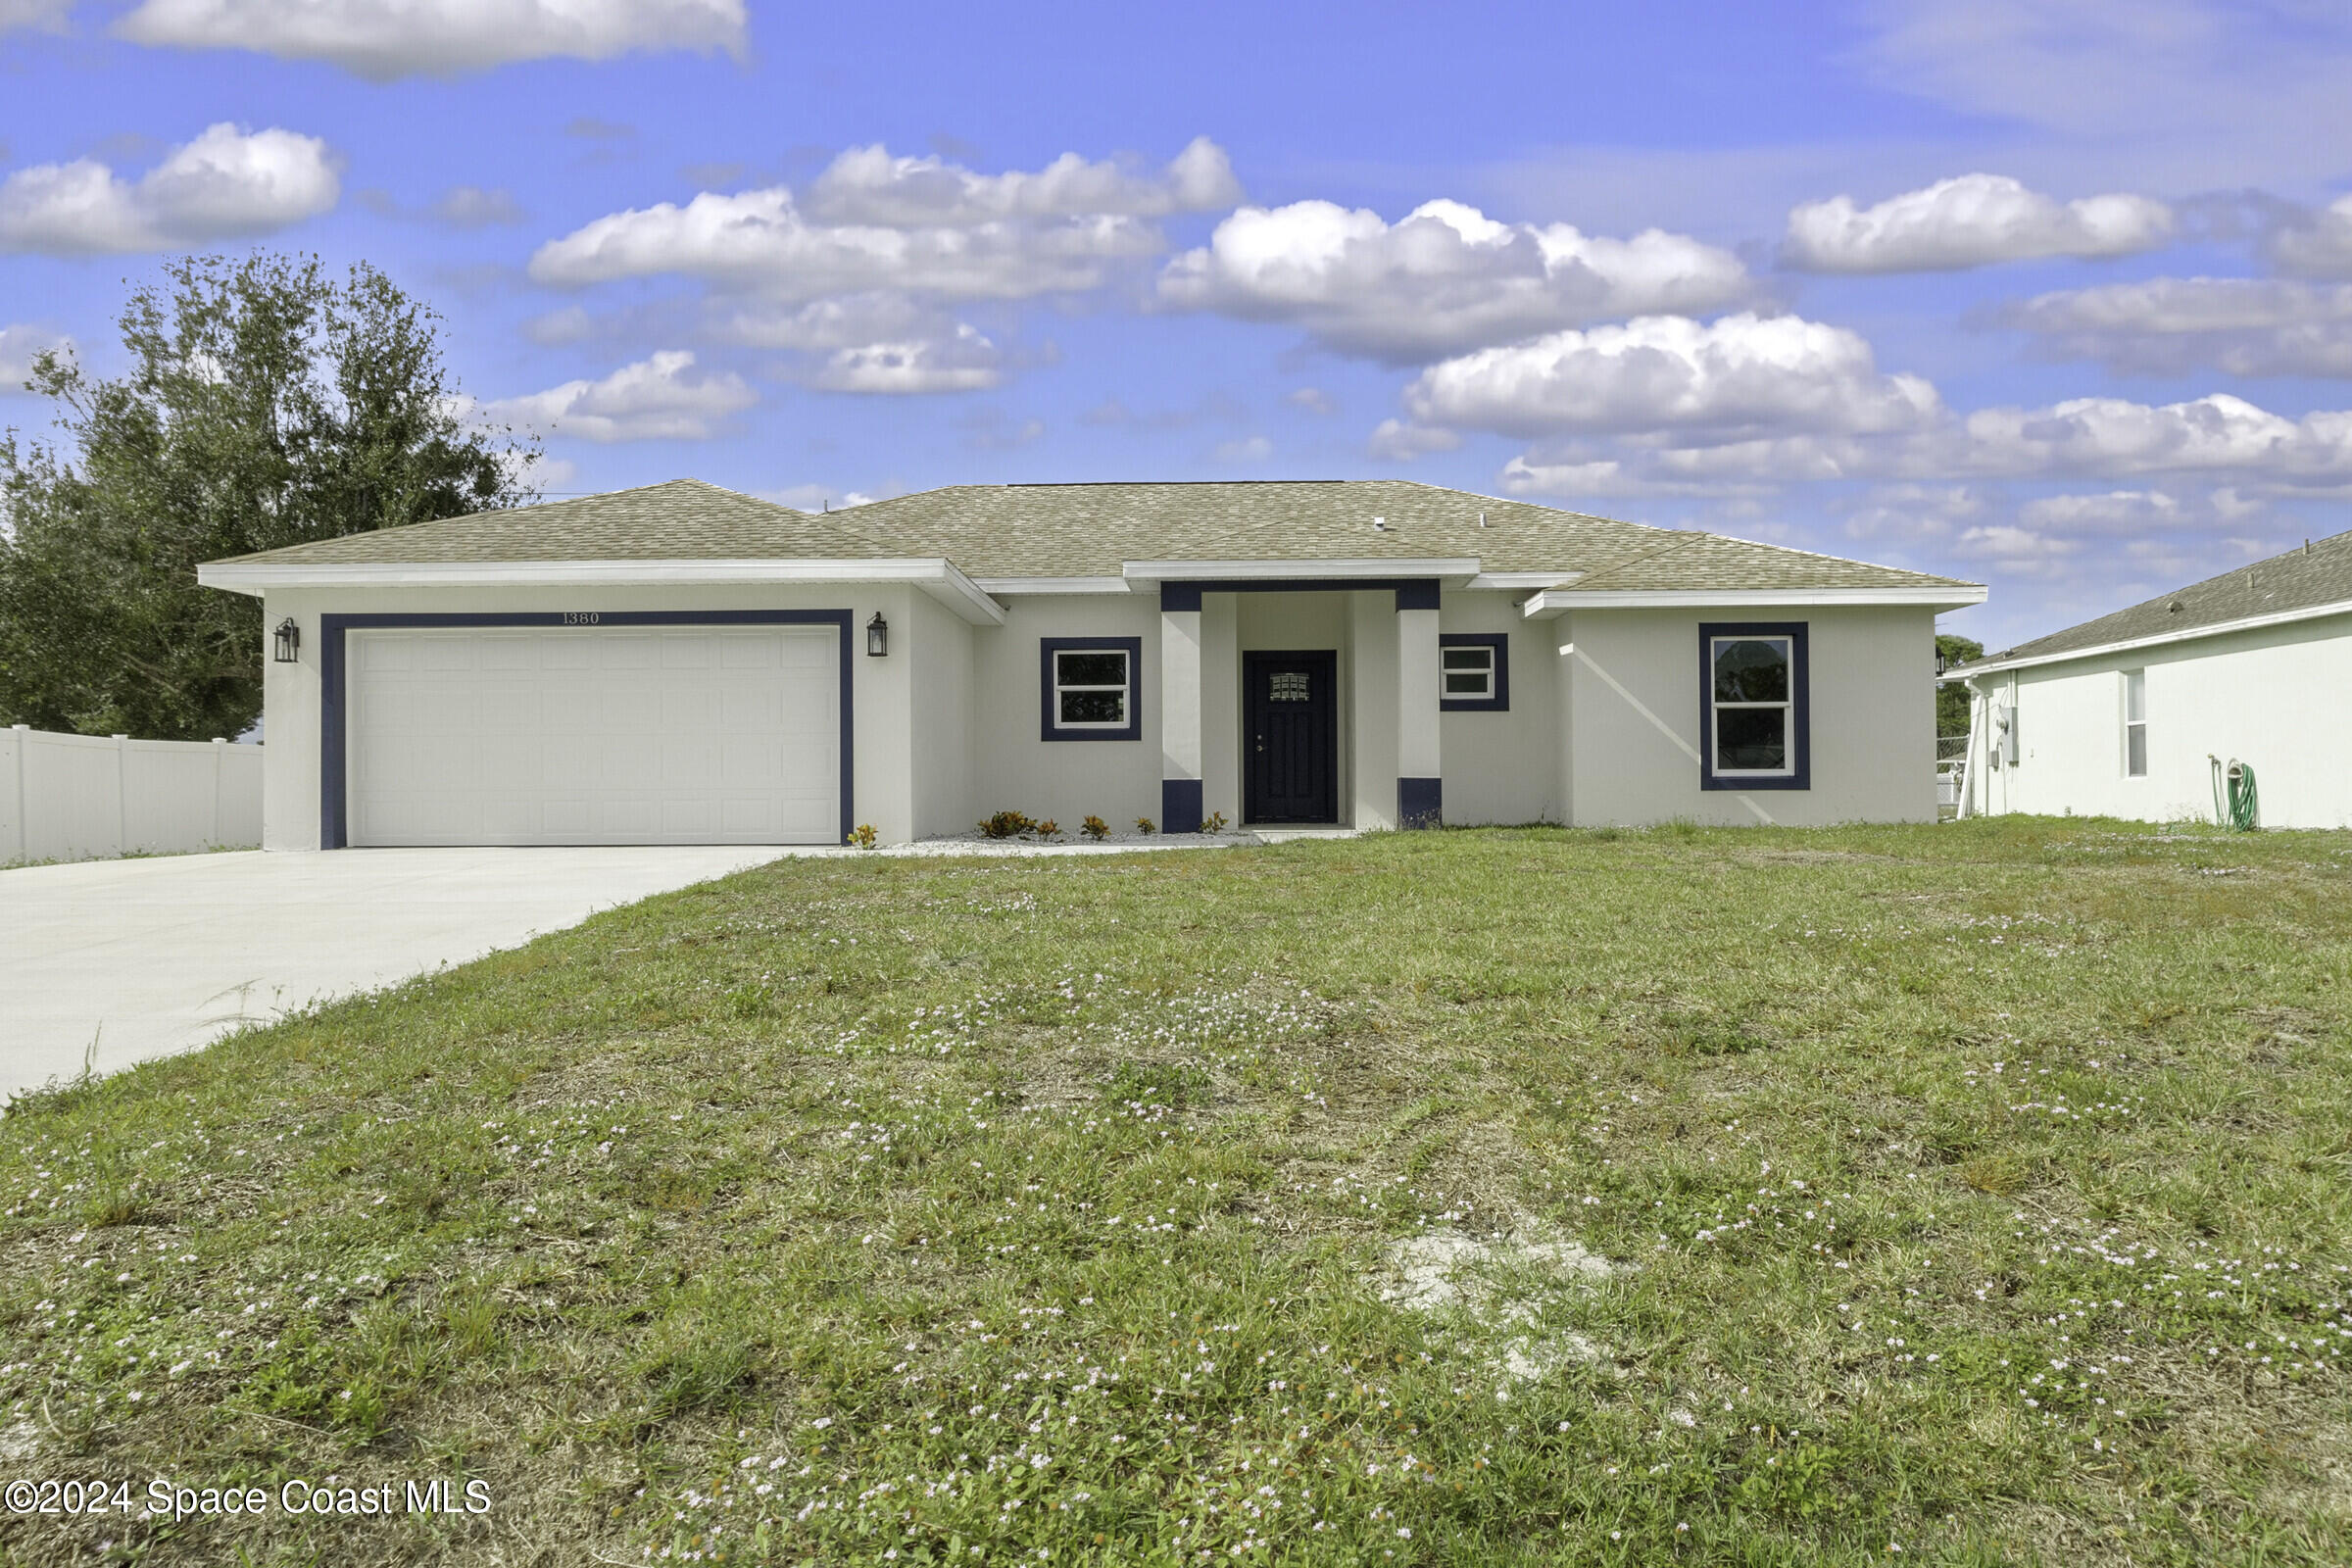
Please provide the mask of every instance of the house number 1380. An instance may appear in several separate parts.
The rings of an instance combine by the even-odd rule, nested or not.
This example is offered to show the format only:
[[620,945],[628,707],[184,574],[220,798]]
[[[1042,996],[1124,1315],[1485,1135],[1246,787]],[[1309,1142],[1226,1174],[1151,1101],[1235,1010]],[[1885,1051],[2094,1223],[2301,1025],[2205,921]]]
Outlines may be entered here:
[[598,612],[567,612],[563,613],[563,624],[567,625],[597,625],[601,619]]

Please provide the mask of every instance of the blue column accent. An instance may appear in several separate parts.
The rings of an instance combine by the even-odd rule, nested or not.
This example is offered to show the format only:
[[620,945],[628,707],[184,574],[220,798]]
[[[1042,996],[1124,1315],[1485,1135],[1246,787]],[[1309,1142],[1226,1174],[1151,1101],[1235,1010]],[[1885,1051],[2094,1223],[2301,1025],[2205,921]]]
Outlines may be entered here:
[[1198,779],[1162,779],[1160,830],[1167,833],[1196,833],[1204,816],[1202,782]]
[[1401,777],[1397,780],[1399,827],[1408,830],[1436,827],[1442,824],[1442,778]]
[[1165,612],[1198,612],[1201,610],[1202,585],[1196,582],[1175,581],[1162,583],[1160,587],[1160,609]]
[[1440,609],[1439,585],[1436,579],[1406,579],[1399,582],[1395,590],[1396,608],[1399,612],[1417,610],[1435,611]]

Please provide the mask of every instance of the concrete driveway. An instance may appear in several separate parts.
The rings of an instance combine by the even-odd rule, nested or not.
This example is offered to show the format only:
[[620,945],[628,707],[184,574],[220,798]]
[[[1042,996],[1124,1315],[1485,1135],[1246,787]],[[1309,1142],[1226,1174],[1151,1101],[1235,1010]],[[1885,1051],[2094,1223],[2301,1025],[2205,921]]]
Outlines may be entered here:
[[88,1053],[100,1073],[200,1046],[242,1023],[267,1020],[317,1001],[371,989],[577,923],[593,912],[718,876],[790,852],[757,847],[382,850],[302,854],[248,852],[50,865],[0,871],[0,1098],[78,1072]]

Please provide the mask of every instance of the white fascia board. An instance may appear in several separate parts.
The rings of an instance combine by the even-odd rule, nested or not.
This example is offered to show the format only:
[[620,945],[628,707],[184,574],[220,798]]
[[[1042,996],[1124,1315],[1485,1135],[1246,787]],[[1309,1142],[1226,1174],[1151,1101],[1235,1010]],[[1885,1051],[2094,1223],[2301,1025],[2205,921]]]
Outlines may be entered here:
[[1477,558],[1439,559],[1124,562],[1122,575],[1130,582],[1196,581],[1206,582],[1225,581],[1242,582],[1292,579],[1361,579],[1437,578],[1458,587],[1478,576],[1482,564]]
[[976,586],[990,595],[1044,595],[1129,594],[1135,589],[1124,577],[1072,576],[1068,577],[1010,577],[974,579]]
[[2199,639],[2352,613],[2352,599],[2212,624],[2146,637],[2024,658],[1984,661],[1948,671],[1941,679],[1947,682],[1990,673],[2107,657]]
[[198,566],[199,584],[257,597],[277,589],[481,587],[616,587],[705,585],[906,583],[919,588],[970,623],[996,625],[1005,621],[1004,610],[945,558],[864,561],[839,560],[620,560],[527,562],[298,564],[218,563]]
[[1580,571],[1513,571],[1503,572],[1482,571],[1465,584],[1470,590],[1512,592],[1539,591],[1569,586],[1586,575]]
[[1803,590],[1598,590],[1556,589],[1536,594],[1522,604],[1522,614],[1531,618],[1552,616],[1579,609],[1697,609],[1755,610],[1779,608],[1915,607],[1943,612],[1984,603],[1988,591],[1980,585],[1906,588],[1822,588]]

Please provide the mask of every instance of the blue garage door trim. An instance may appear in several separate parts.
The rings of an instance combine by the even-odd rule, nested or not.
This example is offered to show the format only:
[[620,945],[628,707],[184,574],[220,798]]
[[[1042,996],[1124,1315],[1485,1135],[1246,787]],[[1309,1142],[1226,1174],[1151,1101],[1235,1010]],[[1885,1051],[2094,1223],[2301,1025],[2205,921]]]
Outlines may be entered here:
[[738,611],[356,613],[321,614],[320,841],[322,849],[347,848],[346,633],[353,629],[690,625],[830,624],[838,630],[840,756],[840,838],[846,843],[854,827],[852,661],[852,610],[742,610]]

